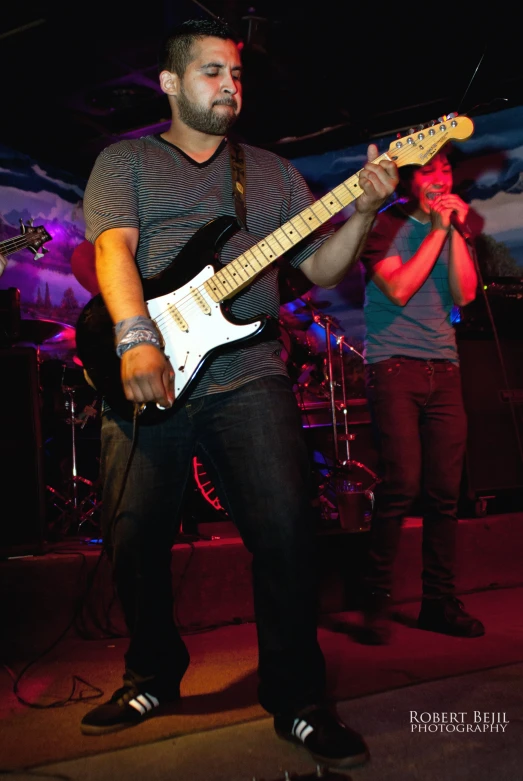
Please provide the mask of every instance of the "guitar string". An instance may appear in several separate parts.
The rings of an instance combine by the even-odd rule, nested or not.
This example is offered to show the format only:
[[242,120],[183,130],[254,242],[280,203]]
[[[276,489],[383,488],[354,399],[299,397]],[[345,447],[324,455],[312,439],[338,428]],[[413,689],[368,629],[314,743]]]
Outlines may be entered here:
[[[194,299],[194,293],[204,295],[205,288],[205,284],[194,289],[193,293],[187,295],[178,302],[173,303],[176,309],[181,315],[184,320],[183,314],[189,316],[194,311],[202,311],[201,308]],[[396,157],[396,164],[400,163],[403,158],[412,156],[412,150],[418,148],[419,144],[415,143],[393,150],[389,149],[387,152],[379,156],[378,159],[385,159],[386,155]],[[160,328],[170,322],[173,322],[173,316],[169,310],[165,309],[162,313],[161,311],[158,316],[153,319]],[[242,254],[229,263],[225,264],[210,278],[206,280],[207,284],[215,276],[226,270],[228,266],[236,260],[236,261],[242,256]],[[325,220],[320,220],[320,225],[328,221],[329,218],[340,211],[351,203],[358,199],[357,197],[352,199],[349,203],[339,208]],[[339,186],[343,185],[351,179],[358,177],[362,169],[361,169],[349,177],[338,185]],[[326,194],[306,208],[312,209],[317,204],[321,202],[322,198],[328,197],[329,193]],[[289,222],[299,217],[304,212],[300,212],[289,220]],[[264,241],[262,238],[260,241],[246,252],[252,251],[258,244]],[[221,303],[227,299],[224,297],[218,302],[212,302],[213,307],[215,303]],[[443,144],[433,154],[430,159],[440,150]],[[251,279],[253,280],[259,272],[257,270]],[[317,226],[311,230],[309,235],[313,233],[318,226]],[[226,289],[226,285],[221,282],[221,286]],[[286,253],[281,253],[276,257],[279,257]],[[264,267],[268,268],[272,261]],[[206,298],[204,302],[208,303]],[[247,325],[248,321],[243,324]],[[404,165],[409,163],[401,163]],[[262,269],[259,270],[261,273]]]
[[[227,279],[227,275],[222,274],[222,272],[227,270],[233,262],[237,261],[243,256],[247,261],[248,259],[244,257],[248,251],[253,255],[255,261],[258,262],[256,256],[252,251],[254,249],[268,237],[266,237],[261,239],[244,253],[225,264],[213,274],[213,276],[206,280],[207,284],[211,279],[220,274],[225,283],[220,281],[220,286],[227,291],[227,285],[231,283]],[[198,304],[195,302],[193,293],[187,295],[174,304],[175,308],[182,316],[185,315],[189,316],[194,311],[202,311]],[[160,326],[164,325],[168,322],[172,321],[173,316],[169,310],[165,310],[154,318],[156,323]],[[329,217],[325,220],[320,219],[315,215],[316,219],[320,222],[306,235],[312,235],[318,226],[328,221],[329,218],[340,211],[352,202],[350,200],[348,204],[340,206],[333,214],[329,213]],[[273,260],[270,260],[266,265],[259,269],[255,269],[251,260],[249,264],[254,273],[248,283],[256,277],[259,273],[267,268],[272,264]],[[297,214],[287,222],[291,222],[301,216],[302,213],[308,209],[313,209],[323,199],[318,199],[303,211]],[[205,284],[194,289],[195,293],[203,295],[203,291],[205,290]],[[351,179],[357,177],[360,172],[358,171],[338,186],[341,186]],[[220,301],[216,302],[212,301],[212,305],[220,303],[228,299],[224,296]],[[287,250],[279,254],[273,259],[275,260],[286,252]],[[259,253],[266,259],[264,253],[259,249]],[[328,193],[322,197],[326,197],[330,194]],[[281,244],[277,239],[276,240],[277,243]],[[297,245],[301,239],[296,242]],[[250,274],[248,270],[246,274]],[[301,237],[306,239],[306,236]],[[281,231],[282,226],[280,226]]]
[[[8,252],[12,252],[15,250],[10,248],[12,246],[16,247],[20,244],[22,249],[24,246],[28,246],[28,242],[32,241],[33,231],[32,232],[8,239],[7,239],[0,243],[0,250],[4,251],[9,244],[9,248]],[[51,238],[50,236],[49,239],[42,240],[40,245]],[[40,247],[36,247],[37,250]]]

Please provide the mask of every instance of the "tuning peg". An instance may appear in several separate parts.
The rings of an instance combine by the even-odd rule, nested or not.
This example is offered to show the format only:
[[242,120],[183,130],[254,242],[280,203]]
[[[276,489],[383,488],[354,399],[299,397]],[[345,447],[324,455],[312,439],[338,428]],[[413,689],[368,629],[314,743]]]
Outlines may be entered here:
[[457,112],[451,112],[451,113],[447,115],[447,120],[453,119],[457,117],[458,116]]

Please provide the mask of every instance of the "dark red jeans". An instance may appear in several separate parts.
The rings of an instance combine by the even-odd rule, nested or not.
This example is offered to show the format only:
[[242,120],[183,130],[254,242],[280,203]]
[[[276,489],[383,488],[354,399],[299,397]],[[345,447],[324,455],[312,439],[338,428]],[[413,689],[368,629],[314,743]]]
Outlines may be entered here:
[[366,585],[370,590],[392,592],[393,571],[403,519],[410,510],[415,499],[420,495],[423,516],[422,571],[423,596],[435,597],[452,594],[454,590],[455,548],[457,525],[457,505],[460,489],[466,440],[466,419],[462,398],[459,366],[448,361],[424,360],[395,356],[389,359],[366,366],[366,387],[380,458],[380,476],[382,480],[377,489],[375,511],[371,527],[369,557]]

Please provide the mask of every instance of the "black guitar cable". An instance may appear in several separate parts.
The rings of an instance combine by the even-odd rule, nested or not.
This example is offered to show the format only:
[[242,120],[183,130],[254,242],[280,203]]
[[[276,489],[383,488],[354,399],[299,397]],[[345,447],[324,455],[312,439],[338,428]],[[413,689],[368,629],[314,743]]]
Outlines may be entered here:
[[[92,587],[104,554],[107,553],[107,542],[104,537],[101,550],[95,565],[88,577],[86,587],[78,602],[71,619],[65,628],[60,634],[42,653],[26,664],[18,675],[14,674],[12,670],[4,663],[4,667],[13,681],[13,693],[21,704],[34,709],[50,709],[64,706],[73,702],[83,702],[98,698],[104,695],[104,691],[89,683],[79,676],[73,674],[73,683],[71,691],[67,697],[48,704],[33,703],[26,700],[20,693],[20,684],[23,677],[31,667],[43,658],[57,646],[77,620],[83,609],[85,601]],[[112,531],[116,524],[116,517],[125,489],[132,461],[138,440],[138,418],[142,404],[134,404],[133,417],[133,434],[130,451],[128,456],[120,489],[110,522],[109,527]],[[81,691],[76,700],[74,698],[79,683],[83,684],[95,692],[85,697]]]

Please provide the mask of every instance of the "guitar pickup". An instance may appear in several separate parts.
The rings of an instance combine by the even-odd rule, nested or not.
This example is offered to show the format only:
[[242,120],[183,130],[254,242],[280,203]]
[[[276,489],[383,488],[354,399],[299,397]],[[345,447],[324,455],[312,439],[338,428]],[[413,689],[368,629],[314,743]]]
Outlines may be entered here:
[[196,304],[197,304],[204,314],[211,315],[211,309],[209,305],[199,290],[200,289],[195,289],[191,291],[191,294]]
[[187,332],[189,331],[189,327],[187,322],[182,316],[178,308],[172,304],[168,304],[167,307],[169,313],[177,325],[182,331]]

